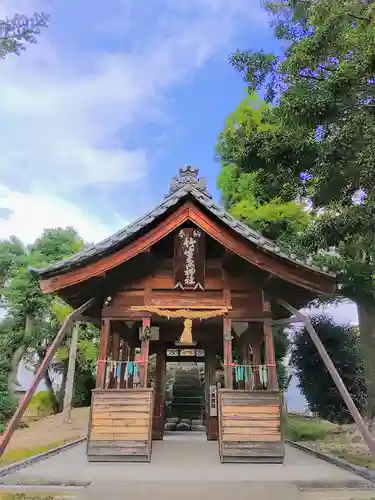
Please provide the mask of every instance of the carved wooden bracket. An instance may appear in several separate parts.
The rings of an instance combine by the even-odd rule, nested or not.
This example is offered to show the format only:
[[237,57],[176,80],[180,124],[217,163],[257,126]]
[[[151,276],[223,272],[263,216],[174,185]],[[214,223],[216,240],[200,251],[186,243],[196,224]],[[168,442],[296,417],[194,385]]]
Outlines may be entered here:
[[204,287],[200,284],[202,283],[197,282],[193,289],[193,291],[199,290],[204,291]]
[[229,341],[233,339],[233,338],[232,334],[230,330],[227,331],[223,333],[225,334],[223,334],[224,340]]
[[180,289],[184,291],[185,291],[185,289],[181,282],[179,281],[178,281],[173,288],[173,290]]
[[141,339],[142,341],[146,341],[150,339],[151,337],[151,330],[149,326],[146,326],[142,331],[141,335]]

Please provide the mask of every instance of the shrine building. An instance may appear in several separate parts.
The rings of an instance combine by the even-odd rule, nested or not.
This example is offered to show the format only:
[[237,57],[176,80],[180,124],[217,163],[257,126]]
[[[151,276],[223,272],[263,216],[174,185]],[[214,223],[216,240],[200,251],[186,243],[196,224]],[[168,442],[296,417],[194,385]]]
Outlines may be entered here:
[[[278,386],[273,336],[273,326],[287,322],[291,314],[279,303],[280,298],[298,310],[320,296],[331,296],[335,287],[334,276],[327,271],[283,251],[275,244],[230,215],[215,203],[197,169],[186,165],[170,183],[169,191],[160,204],[130,225],[105,240],[43,270],[35,270],[44,293],[55,293],[75,309],[94,298],[81,319],[101,327],[96,386],[93,392],[87,446],[87,458],[91,461],[152,461],[152,440],[163,440],[165,424],[165,389],[167,361],[204,362],[204,423],[207,439],[218,441],[218,458],[223,462],[283,462],[284,452],[282,417],[283,395]],[[151,355],[156,355],[154,383],[149,376]]]

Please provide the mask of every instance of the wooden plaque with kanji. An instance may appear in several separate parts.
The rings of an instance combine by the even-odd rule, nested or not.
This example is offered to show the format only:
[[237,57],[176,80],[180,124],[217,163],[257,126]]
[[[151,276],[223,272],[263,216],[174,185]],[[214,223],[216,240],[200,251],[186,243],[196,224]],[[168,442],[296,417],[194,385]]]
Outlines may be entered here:
[[205,233],[197,228],[185,228],[178,231],[175,237],[174,267],[175,271],[175,288],[190,290],[204,290],[205,262]]

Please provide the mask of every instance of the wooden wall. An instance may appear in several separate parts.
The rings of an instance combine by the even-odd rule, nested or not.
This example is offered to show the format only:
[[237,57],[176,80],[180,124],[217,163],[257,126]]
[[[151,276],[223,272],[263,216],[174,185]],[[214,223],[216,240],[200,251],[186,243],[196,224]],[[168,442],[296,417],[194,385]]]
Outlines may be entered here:
[[220,389],[218,398],[219,414],[219,450],[221,462],[282,463],[284,459],[284,448],[281,424],[282,396],[278,391],[248,391]]
[[136,462],[149,462],[151,458],[152,436],[153,389],[117,389],[113,390],[94,390],[93,392],[87,446],[87,455],[88,461],[113,461]]
[[103,318],[123,318],[132,314],[131,306],[140,306],[144,305],[164,307],[172,306],[177,307],[185,307],[200,304],[207,306],[220,308],[227,306],[231,307],[230,315],[235,319],[258,317],[262,315],[262,286],[260,274],[257,270],[252,270],[250,266],[237,262],[231,265],[229,270],[224,271],[224,262],[222,258],[216,259],[207,259],[205,263],[205,272],[204,291],[192,291],[172,290],[175,285],[173,259],[161,259],[156,261],[154,270],[149,276],[134,280],[130,283],[125,283],[118,292],[113,294],[111,304],[103,309],[102,314]]

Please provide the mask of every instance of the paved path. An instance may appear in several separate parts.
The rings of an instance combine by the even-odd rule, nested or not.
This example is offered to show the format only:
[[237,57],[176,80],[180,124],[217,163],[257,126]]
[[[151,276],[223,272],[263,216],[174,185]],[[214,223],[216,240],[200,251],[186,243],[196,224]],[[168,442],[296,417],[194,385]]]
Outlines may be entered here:
[[[327,482],[340,487],[353,481],[361,485],[371,484],[355,475],[286,445],[286,459],[284,464],[221,464],[218,456],[217,443],[200,438],[188,438],[175,436],[153,444],[152,462],[148,464],[125,463],[87,463],[85,453],[85,445],[79,445],[58,455],[3,478],[7,484],[48,484],[91,483],[84,492],[77,492],[79,498],[102,499],[132,498],[132,500],[147,500],[151,497],[155,500],[206,500],[210,498],[217,500],[239,500],[253,498],[264,500],[279,498],[297,499],[350,498],[370,498],[370,491],[360,491],[354,497],[352,492],[341,491],[338,497],[332,489],[327,493],[311,491],[315,482]],[[297,487],[302,482],[308,483],[303,493]],[[371,495],[375,499],[375,489]]]

